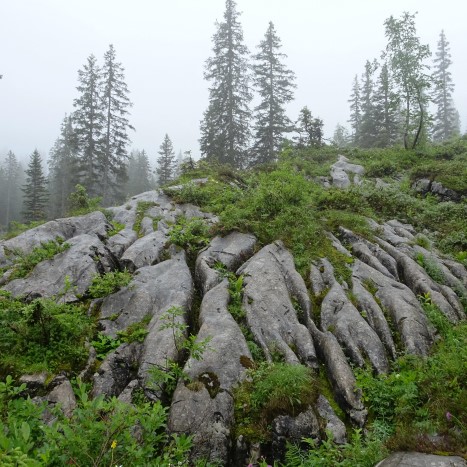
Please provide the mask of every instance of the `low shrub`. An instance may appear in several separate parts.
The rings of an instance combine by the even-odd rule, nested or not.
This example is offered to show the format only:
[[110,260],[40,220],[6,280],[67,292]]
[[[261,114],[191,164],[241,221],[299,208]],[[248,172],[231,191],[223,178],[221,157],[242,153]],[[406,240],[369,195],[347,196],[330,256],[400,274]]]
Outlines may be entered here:
[[128,271],[124,270],[125,271],[115,271],[106,273],[103,275],[97,275],[93,277],[91,284],[89,288],[89,293],[92,298],[100,298],[105,297],[116,292],[122,288],[127,286],[131,282],[132,276]]

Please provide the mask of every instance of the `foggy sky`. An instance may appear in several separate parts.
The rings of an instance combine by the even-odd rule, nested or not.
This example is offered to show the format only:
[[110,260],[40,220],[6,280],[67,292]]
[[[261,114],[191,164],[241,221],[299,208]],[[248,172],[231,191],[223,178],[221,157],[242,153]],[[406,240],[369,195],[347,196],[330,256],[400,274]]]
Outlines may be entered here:
[[[92,52],[102,64],[103,55],[111,42],[115,47],[118,61],[122,62],[133,105],[130,120],[137,132],[130,132],[133,148],[146,149],[153,162],[165,134],[169,134],[176,150],[191,150],[195,156],[199,155],[199,123],[208,104],[208,83],[202,78],[205,60],[212,55],[212,39],[216,20],[222,20],[225,4],[222,0],[0,0],[0,74],[4,75],[0,83],[0,159],[10,150],[23,160],[37,147],[43,156],[47,155],[59,133],[60,124],[65,114],[73,111],[73,99],[77,97],[77,73]],[[378,58],[386,43],[383,23],[391,14],[399,18],[403,11],[418,12],[416,24],[422,43],[428,43],[434,55],[442,28],[450,44],[453,63],[450,69],[456,86],[454,99],[461,116],[462,131],[467,127],[467,63],[465,59],[467,2],[460,0],[276,0],[236,0],[246,43],[252,53],[266,32],[269,20],[273,22],[283,45],[282,51],[288,55],[287,66],[297,74],[295,100],[288,108],[289,117],[295,120],[301,107],[307,105],[314,115],[324,119],[326,137],[331,136],[337,123],[348,126],[350,93],[353,77],[362,74],[366,59]]]

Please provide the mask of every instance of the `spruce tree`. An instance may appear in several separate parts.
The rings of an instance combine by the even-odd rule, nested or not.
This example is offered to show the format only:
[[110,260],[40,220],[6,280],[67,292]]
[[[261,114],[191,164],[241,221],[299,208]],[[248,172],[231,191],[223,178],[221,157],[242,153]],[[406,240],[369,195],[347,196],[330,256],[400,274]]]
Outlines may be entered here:
[[253,80],[261,100],[259,104],[255,109],[255,138],[253,148],[253,164],[271,162],[276,158],[284,139],[284,134],[293,130],[293,125],[285,112],[285,105],[293,99],[293,90],[295,86],[293,82],[295,78],[294,73],[282,63],[286,55],[280,52],[281,42],[275,30],[274,25],[270,22],[264,38],[258,46],[259,52],[252,58],[256,61],[253,67]]
[[172,142],[167,134],[166,134],[158,152],[160,156],[157,161],[158,163],[158,167],[156,171],[158,175],[158,181],[159,185],[164,185],[173,180],[175,174],[176,166],[176,160]]
[[145,150],[140,151],[138,150],[133,150],[130,155],[127,166],[128,179],[126,193],[127,191],[127,195],[132,196],[149,190],[153,187],[151,170],[149,160]]
[[323,144],[323,122],[321,119],[313,117],[311,112],[306,105],[300,111],[299,116],[295,125],[295,131],[299,134],[294,139],[298,148],[317,147],[321,147]]
[[356,74],[353,82],[351,95],[348,101],[350,104],[350,117],[349,121],[351,128],[352,132],[351,139],[353,145],[357,145],[360,137],[361,117],[361,106],[360,87],[357,74]]
[[105,126],[105,119],[103,111],[101,94],[102,84],[102,73],[95,58],[92,54],[88,59],[82,70],[78,70],[78,78],[79,84],[77,89],[81,95],[73,101],[76,109],[73,114],[73,121],[75,128],[79,149],[79,179],[81,184],[85,187],[88,194],[92,197],[100,195],[102,191],[101,188],[100,175],[104,150],[103,139],[103,133]]
[[400,116],[399,107],[399,100],[394,90],[387,63],[383,63],[375,86],[374,97],[374,123],[376,131],[375,144],[378,147],[388,147],[394,144],[398,141],[398,132]]
[[363,75],[360,93],[361,107],[361,119],[359,127],[359,133],[357,141],[356,140],[358,146],[367,148],[375,146],[377,135],[377,129],[375,125],[374,87],[373,77],[378,65],[376,61],[371,62],[367,59],[365,66],[365,71]]
[[4,216],[1,223],[8,227],[11,220],[18,217],[17,208],[17,201],[19,197],[18,188],[19,173],[20,169],[16,156],[12,151],[9,151],[5,159],[3,166],[3,174],[4,180],[2,183],[4,190],[2,194],[2,198],[5,203]]
[[431,85],[431,77],[427,72],[429,68],[425,62],[431,55],[428,45],[421,44],[420,39],[416,33],[415,16],[405,12],[400,19],[396,19],[392,16],[385,21],[385,33],[388,40],[385,55],[397,88],[400,99],[403,104],[403,124],[402,122],[404,147],[414,149],[422,140],[430,119],[427,110],[429,101],[428,90]]
[[68,199],[78,181],[78,161],[77,157],[78,153],[78,145],[77,136],[73,128],[71,116],[65,116],[61,126],[60,135],[50,152],[48,164],[49,164],[49,180],[50,202],[50,214],[52,218],[64,216],[68,211]]
[[217,30],[213,37],[213,48],[214,56],[206,61],[205,79],[210,82],[209,95],[209,104],[201,124],[201,134],[200,143],[201,153],[209,160],[229,164],[235,167],[245,166],[246,152],[250,138],[250,111],[248,107],[252,97],[249,86],[248,66],[247,62],[248,50],[243,41],[243,34],[241,26],[238,20],[239,14],[236,10],[236,4],[234,0],[226,0],[226,8],[223,21],[217,24]]
[[339,124],[337,124],[331,140],[332,145],[338,148],[343,148],[348,146],[349,144],[350,138],[348,130],[343,125]]
[[22,189],[24,194],[23,205],[23,215],[26,221],[36,221],[45,219],[46,215],[46,207],[48,196],[46,185],[47,181],[44,175],[42,165],[42,160],[37,148],[31,155],[27,170],[26,171],[26,183]]
[[103,204],[108,205],[113,202],[122,201],[123,197],[124,184],[127,178],[126,171],[126,162],[128,158],[127,147],[129,141],[128,130],[133,128],[130,124],[128,118],[129,113],[128,109],[132,106],[128,96],[129,92],[125,81],[123,65],[116,61],[115,48],[111,44],[104,56],[104,64],[102,68],[102,105],[104,117],[103,140],[103,146],[101,154],[100,167],[101,189],[100,194],[103,199]]
[[438,47],[434,61],[435,65],[435,69],[433,73],[434,87],[433,100],[437,108],[434,119],[433,134],[434,141],[441,141],[446,140],[460,133],[459,122],[459,116],[452,99],[452,94],[454,90],[454,85],[449,67],[452,63],[450,53],[449,44],[443,31],[441,31]]

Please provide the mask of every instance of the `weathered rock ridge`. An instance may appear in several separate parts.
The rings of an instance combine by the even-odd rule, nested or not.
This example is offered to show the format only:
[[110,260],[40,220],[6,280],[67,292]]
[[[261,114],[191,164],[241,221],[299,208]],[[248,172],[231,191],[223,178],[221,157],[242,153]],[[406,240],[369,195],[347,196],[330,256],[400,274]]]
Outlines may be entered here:
[[[170,244],[170,230],[177,217],[199,218],[212,225],[218,219],[193,205],[178,205],[156,190],[134,197],[123,206],[109,209],[115,220],[126,227],[115,235],[109,236],[112,227],[101,212],[49,222],[0,244],[0,267],[5,268],[3,288],[19,298],[54,297],[70,302],[86,298],[93,276],[125,268],[132,273],[132,280],[126,287],[91,304],[102,334],[114,338],[134,324],[145,323],[147,334],[142,342],[124,343],[107,355],[91,377],[94,395],[115,396],[130,403],[138,390],[151,400],[162,400],[169,405],[169,431],[193,434],[193,458],[203,457],[228,466],[252,452],[253,447],[241,439],[235,439],[235,388],[248,377],[248,369],[256,365],[245,336],[245,327],[270,363],[278,358],[289,364],[306,366],[316,371],[321,364],[325,367],[335,401],[355,426],[365,426],[367,413],[358,390],[352,368],[371,365],[377,374],[390,372],[390,362],[401,352],[425,356],[436,338],[417,296],[429,297],[452,323],[466,319],[460,299],[467,289],[467,272],[464,266],[415,244],[416,233],[411,226],[394,221],[379,225],[371,221],[376,236],[370,241],[344,229],[331,237],[334,247],[349,257],[347,281],[337,278],[330,260],[323,258],[311,264],[307,284],[295,268],[294,258],[281,241],[261,246],[253,235],[237,232],[215,238],[190,262],[182,249]],[[271,428],[273,450],[282,451],[287,441],[308,437],[321,439],[329,429],[338,443],[345,443],[345,426],[332,409],[333,402],[320,395],[317,401],[298,415],[282,414],[275,418]],[[59,237],[67,241],[70,248],[35,267],[27,277],[8,281],[8,272],[19,253],[29,254],[36,246]],[[169,401],[163,384],[153,384],[152,369],[166,372],[172,362],[177,362],[184,370]],[[229,308],[232,299],[227,274],[242,279],[241,304],[246,320],[237,323]],[[355,184],[363,170],[342,158],[333,167],[334,185],[348,186],[350,173],[355,174]],[[202,355],[186,355],[173,329],[196,335],[196,342],[209,342]],[[47,398],[52,404],[62,400],[68,415],[73,409],[74,403],[67,379],[57,384]],[[438,281],[431,277],[420,262],[421,256],[439,269]],[[146,204],[138,233],[133,230],[142,201]],[[173,319],[171,326],[162,325],[169,312]],[[63,294],[65,277],[69,277],[69,287]]]

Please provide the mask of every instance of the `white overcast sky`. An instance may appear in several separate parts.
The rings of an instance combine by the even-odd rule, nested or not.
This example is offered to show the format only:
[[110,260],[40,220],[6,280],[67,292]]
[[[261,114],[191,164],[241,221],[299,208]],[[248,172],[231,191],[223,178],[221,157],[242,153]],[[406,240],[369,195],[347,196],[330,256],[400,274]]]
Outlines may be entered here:
[[[65,114],[73,111],[72,101],[77,97],[77,73],[92,52],[101,62],[110,42],[115,46],[118,60],[123,64],[132,102],[131,122],[136,129],[131,135],[133,148],[146,149],[153,161],[165,134],[169,134],[176,150],[192,150],[195,157],[199,155],[199,122],[208,102],[207,82],[203,78],[204,61],[210,56],[216,20],[221,20],[226,2],[222,0],[0,0],[0,87],[0,158],[10,149],[23,160],[37,147],[45,157],[58,136],[60,124]],[[282,51],[288,55],[287,64],[296,74],[298,86],[293,103],[289,105],[289,115],[294,121],[300,108],[307,105],[314,115],[324,119],[326,135],[331,136],[337,123],[345,124],[348,119],[348,101],[353,77],[362,73],[366,59],[378,58],[386,43],[383,22],[391,15],[399,17],[403,11],[417,12],[417,31],[423,43],[428,43],[434,53],[442,28],[450,44],[453,63],[451,70],[456,86],[454,99],[461,116],[463,132],[467,122],[467,27],[467,1],[460,0],[236,0],[246,44],[252,52],[264,35],[269,21],[273,22],[282,41]]]

